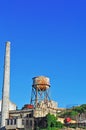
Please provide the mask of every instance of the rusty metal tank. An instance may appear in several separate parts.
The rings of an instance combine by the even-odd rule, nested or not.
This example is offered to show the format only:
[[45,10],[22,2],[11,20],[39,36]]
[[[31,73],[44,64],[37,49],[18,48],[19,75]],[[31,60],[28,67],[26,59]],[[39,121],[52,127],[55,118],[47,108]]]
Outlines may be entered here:
[[48,89],[49,89],[50,85],[50,81],[48,77],[42,76],[36,76],[38,77],[34,77],[33,80],[33,85],[32,86],[39,91],[44,91]]

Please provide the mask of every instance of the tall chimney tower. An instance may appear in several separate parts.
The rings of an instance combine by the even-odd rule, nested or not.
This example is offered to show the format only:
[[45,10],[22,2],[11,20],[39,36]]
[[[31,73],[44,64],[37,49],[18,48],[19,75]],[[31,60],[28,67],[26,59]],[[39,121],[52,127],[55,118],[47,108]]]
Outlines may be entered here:
[[4,76],[3,83],[2,96],[2,100],[1,115],[1,128],[4,127],[5,127],[5,119],[9,118],[9,97],[10,83],[10,42],[8,42],[10,41],[6,42],[6,49],[5,56],[4,71]]

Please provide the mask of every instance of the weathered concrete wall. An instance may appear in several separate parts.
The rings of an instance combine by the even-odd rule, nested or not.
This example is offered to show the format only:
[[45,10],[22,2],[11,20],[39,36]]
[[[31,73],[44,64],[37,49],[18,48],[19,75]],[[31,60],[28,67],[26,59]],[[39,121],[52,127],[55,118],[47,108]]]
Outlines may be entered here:
[[[9,102],[9,110],[16,110],[16,104],[15,104],[10,101]],[[2,101],[0,99],[0,113],[1,111],[1,107]]]
[[4,71],[4,77],[3,82],[2,97],[2,101],[1,116],[1,127],[4,127],[5,125],[5,118],[6,120],[9,116],[9,97],[10,83],[10,42],[6,42],[6,51],[5,56]]

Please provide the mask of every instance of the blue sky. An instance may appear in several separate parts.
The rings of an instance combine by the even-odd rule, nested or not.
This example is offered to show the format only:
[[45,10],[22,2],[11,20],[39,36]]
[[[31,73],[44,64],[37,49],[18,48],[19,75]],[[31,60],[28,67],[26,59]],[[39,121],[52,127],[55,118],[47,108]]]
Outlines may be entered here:
[[51,99],[57,101],[60,107],[65,107],[77,104],[82,104],[86,103],[86,64],[86,4],[85,0],[80,1],[74,0],[68,1],[70,0],[52,0],[54,1],[48,0],[14,0],[16,1],[8,0],[0,1],[0,99],[2,94],[3,72],[4,60],[5,46],[5,42],[9,40],[11,43],[11,82],[10,97],[13,102],[17,104],[18,108],[21,108],[25,104],[30,103],[32,84],[32,79],[33,77],[42,75],[50,77],[51,87],[50,89],[51,93]]

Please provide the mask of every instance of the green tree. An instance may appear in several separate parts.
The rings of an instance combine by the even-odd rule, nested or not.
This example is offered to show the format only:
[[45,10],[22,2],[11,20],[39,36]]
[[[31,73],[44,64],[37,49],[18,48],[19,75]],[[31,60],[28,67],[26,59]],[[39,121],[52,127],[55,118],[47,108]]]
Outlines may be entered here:
[[84,112],[84,108],[81,106],[74,108],[74,110],[81,114],[82,113]]
[[78,114],[78,112],[73,110],[70,112],[70,117],[73,118],[77,116]]
[[62,123],[57,121],[57,119],[54,115],[48,114],[47,117],[47,126],[48,130],[50,130],[52,128],[54,130],[56,128],[62,128],[63,126],[63,124]]
[[83,104],[79,107],[81,107],[85,110],[83,111],[86,111],[86,104]]

